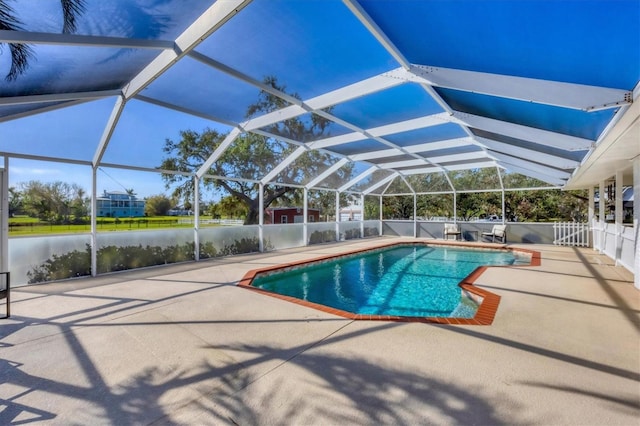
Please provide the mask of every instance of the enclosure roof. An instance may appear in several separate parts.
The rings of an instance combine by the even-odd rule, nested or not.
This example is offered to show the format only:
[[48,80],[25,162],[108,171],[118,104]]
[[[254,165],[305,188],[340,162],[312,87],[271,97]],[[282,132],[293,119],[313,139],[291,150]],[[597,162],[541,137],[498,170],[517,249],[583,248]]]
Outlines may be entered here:
[[[640,76],[640,3],[636,0],[566,1],[562,0],[496,1],[323,0],[319,1],[277,0],[149,0],[79,1],[73,25],[64,27],[60,1],[5,2],[15,20],[8,30],[0,30],[0,96],[0,122],[9,122],[45,112],[112,99],[112,111],[100,133],[87,136],[88,154],[68,153],[61,145],[60,156],[100,166],[112,137],[134,100],[215,122],[228,132],[226,142],[197,171],[202,177],[237,136],[251,131],[300,146],[260,179],[264,184],[278,179],[278,173],[309,150],[323,150],[334,162],[322,172],[296,182],[308,186],[374,193],[387,190],[394,179],[400,179],[414,192],[415,177],[440,176],[451,189],[458,190],[458,176],[462,171],[487,169],[498,188],[510,173],[536,178],[543,185],[575,188],[616,172],[604,166],[595,175],[578,171],[582,162],[608,163],[599,146],[620,144],[620,152],[638,155],[639,145],[633,136],[638,127],[610,135],[637,99]],[[329,121],[326,131],[318,139],[278,132],[279,124],[296,116],[305,124],[321,118]],[[269,113],[247,116],[247,108],[255,102],[261,90],[280,98],[282,107]],[[2,134],[0,149],[4,155],[48,157]],[[332,174],[349,164],[357,165],[352,180],[329,184]],[[21,73],[11,68],[11,57],[23,53],[29,61]],[[287,88],[281,92],[264,82],[272,77]]]

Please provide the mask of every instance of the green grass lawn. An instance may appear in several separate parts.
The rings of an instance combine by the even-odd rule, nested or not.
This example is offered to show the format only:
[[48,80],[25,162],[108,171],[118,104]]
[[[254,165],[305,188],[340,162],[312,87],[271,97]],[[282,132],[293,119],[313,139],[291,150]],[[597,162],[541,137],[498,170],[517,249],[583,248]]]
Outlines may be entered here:
[[[98,218],[97,223],[97,228],[98,232],[107,231],[121,231],[155,229],[193,228],[193,216],[178,217],[174,216],[155,216],[157,217],[131,218]],[[24,217],[14,217],[9,219],[9,236],[28,236],[50,234],[84,233],[92,231],[90,224],[64,224],[58,225],[43,223],[36,218]],[[207,219],[211,217],[201,217],[201,219]]]

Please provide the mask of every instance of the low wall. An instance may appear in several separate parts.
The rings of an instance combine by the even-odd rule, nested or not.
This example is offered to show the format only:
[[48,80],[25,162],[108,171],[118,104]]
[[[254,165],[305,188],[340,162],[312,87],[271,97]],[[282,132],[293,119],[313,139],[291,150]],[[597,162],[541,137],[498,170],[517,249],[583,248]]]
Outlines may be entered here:
[[[507,222],[507,243],[515,243],[553,244],[554,238],[553,223]],[[444,224],[449,222],[435,222],[419,221],[415,222],[410,220],[385,220],[383,223],[383,235],[392,236],[414,236],[414,225],[417,237],[440,239],[444,238]],[[458,222],[463,238],[468,241],[476,241],[481,238],[482,232],[490,232],[494,224],[491,222]]]
[[[17,285],[91,275],[91,234],[76,234],[72,235],[50,235],[34,237],[15,237],[9,239],[9,263],[13,281]],[[172,230],[130,231],[97,234],[97,274],[167,263],[189,261],[194,260],[195,242],[193,229],[174,229]],[[358,221],[308,224],[306,242],[303,224],[274,225],[264,225],[262,245],[265,251],[275,250],[356,238],[377,236],[382,228],[382,235],[442,239],[445,222],[434,222],[406,220],[370,220],[363,223]],[[203,228],[197,232],[200,259],[258,251],[260,244],[260,231],[258,225]],[[632,271],[634,258],[634,229],[626,227],[619,232],[611,224],[605,224],[593,234],[594,247]],[[507,227],[507,243],[553,244],[554,236],[553,223],[536,223],[508,222]],[[481,240],[482,232],[490,231],[494,223],[488,222],[458,222],[463,238],[467,241]]]

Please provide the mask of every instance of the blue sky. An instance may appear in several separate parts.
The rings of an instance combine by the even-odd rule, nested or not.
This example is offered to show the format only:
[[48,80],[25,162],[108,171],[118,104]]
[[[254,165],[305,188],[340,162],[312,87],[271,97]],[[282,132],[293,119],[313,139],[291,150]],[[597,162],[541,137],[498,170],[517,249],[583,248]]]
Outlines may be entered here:
[[[114,104],[114,99],[105,99],[7,122],[0,124],[0,150],[60,158],[64,157],[91,162]],[[159,165],[163,157],[162,147],[166,138],[180,140],[180,130],[190,129],[200,131],[207,127],[226,132],[227,128],[219,124],[138,101],[130,101],[126,107],[103,159],[106,163],[122,163],[127,165],[153,168]],[[90,166],[11,158],[9,166],[11,187],[32,180],[47,182],[61,181],[80,184],[89,192],[91,188],[91,170]],[[163,182],[159,174],[103,167],[97,172],[98,192],[105,190],[121,190],[132,187],[138,195],[142,197],[166,192]],[[59,149],[64,146],[64,153]]]

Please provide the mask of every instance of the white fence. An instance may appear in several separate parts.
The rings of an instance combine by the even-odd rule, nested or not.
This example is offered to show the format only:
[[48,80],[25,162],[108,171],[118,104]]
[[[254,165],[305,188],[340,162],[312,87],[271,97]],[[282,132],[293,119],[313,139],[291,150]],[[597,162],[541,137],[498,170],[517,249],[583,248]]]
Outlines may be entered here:
[[617,225],[614,223],[608,223],[600,222],[594,219],[592,224],[593,234],[593,248],[615,260],[617,265],[621,265],[633,273],[636,254],[635,244],[636,236],[636,230],[633,226]]
[[553,244],[555,245],[566,246],[589,247],[590,243],[589,234],[590,236],[589,224],[585,222],[556,222],[553,224],[554,234],[554,239]]
[[[200,225],[204,225],[211,224],[229,226],[240,226],[244,224],[244,220],[238,219],[200,219]],[[178,222],[180,224],[193,224],[195,219],[186,219],[179,219]]]

